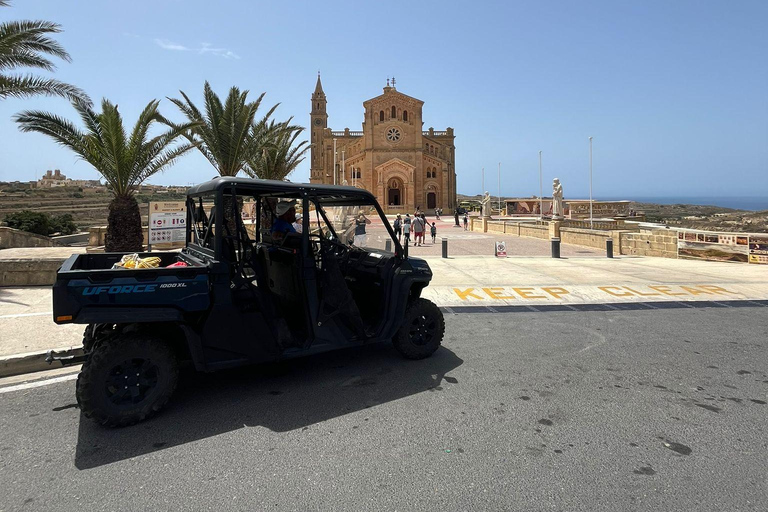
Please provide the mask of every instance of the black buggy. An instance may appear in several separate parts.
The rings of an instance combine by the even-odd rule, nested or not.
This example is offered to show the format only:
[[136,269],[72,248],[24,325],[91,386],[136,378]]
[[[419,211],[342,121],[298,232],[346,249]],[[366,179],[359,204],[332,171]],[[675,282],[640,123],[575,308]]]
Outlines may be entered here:
[[[106,426],[127,426],[152,416],[166,404],[176,388],[179,363],[188,359],[198,371],[210,371],[306,355],[363,344],[390,340],[406,359],[426,358],[439,348],[445,330],[442,314],[435,304],[419,296],[433,276],[426,261],[408,257],[407,248],[400,245],[373,194],[358,188],[223,177],[198,185],[187,192],[186,247],[179,252],[139,253],[139,258],[159,257],[158,268],[112,268],[125,255],[117,253],[72,255],[59,270],[53,290],[53,310],[55,323],[86,323],[83,358],[60,358],[52,353],[48,359],[71,363],[85,361],[77,381],[77,400],[84,415]],[[301,232],[284,229],[292,220]],[[366,228],[365,236],[355,236],[361,224]]]

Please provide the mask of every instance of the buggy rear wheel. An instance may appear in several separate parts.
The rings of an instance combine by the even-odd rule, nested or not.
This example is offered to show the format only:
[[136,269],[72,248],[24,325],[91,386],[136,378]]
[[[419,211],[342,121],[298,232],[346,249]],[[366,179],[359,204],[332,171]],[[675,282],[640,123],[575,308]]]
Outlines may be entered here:
[[424,298],[419,298],[410,301],[407,307],[403,323],[393,339],[393,344],[400,354],[409,359],[423,359],[433,354],[440,347],[444,334],[445,328],[444,319],[442,313],[434,303]]
[[114,427],[131,425],[150,417],[160,410],[168,401],[175,390],[178,378],[178,362],[173,350],[163,341],[139,334],[122,335],[97,345],[93,350],[78,376],[76,390],[77,401],[83,414],[104,426]]

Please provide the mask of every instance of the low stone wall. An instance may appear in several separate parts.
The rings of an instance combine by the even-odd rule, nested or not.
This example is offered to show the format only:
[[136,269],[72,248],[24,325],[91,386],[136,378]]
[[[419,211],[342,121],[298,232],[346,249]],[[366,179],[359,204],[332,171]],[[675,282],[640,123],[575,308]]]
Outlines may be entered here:
[[621,254],[620,241],[622,236],[632,232],[618,230],[606,231],[572,228],[560,227],[560,234],[561,243],[595,248],[605,250],[606,248],[606,242],[608,238],[613,238],[613,253],[616,257]]
[[620,243],[621,247],[621,254],[630,255],[650,256],[672,258],[678,258],[677,245],[677,231],[666,229],[641,229],[640,232],[626,233],[622,234]]
[[[88,246],[93,247],[104,246],[106,238],[107,226],[94,226],[89,228]],[[146,247],[148,240],[148,231],[146,226],[142,226],[143,239],[143,243]]]
[[0,287],[9,286],[28,286],[53,285],[56,279],[56,272],[67,258],[52,258],[50,259],[14,259],[0,260]]
[[48,237],[15,229],[5,226],[0,226],[0,249],[17,248],[52,247],[61,245]]
[[548,240],[550,237],[549,231],[549,227],[545,225],[538,225],[523,223],[521,223],[516,226],[518,236],[523,236]]

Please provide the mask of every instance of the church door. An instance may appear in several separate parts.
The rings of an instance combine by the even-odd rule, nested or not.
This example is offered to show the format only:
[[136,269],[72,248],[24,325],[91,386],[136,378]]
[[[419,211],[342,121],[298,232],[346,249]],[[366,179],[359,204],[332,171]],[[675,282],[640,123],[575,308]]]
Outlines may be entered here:
[[398,206],[402,205],[402,182],[398,179],[393,179],[388,182],[387,201],[388,206]]
[[397,206],[401,205],[401,201],[400,190],[398,189],[389,189],[389,191],[388,204],[392,206]]
[[429,192],[427,195],[427,209],[432,209],[436,208],[436,194],[433,192]]

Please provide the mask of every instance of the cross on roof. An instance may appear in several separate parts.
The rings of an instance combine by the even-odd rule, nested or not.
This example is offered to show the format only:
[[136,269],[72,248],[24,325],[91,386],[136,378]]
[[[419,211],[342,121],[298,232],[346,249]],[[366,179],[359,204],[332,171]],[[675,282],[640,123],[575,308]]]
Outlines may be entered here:
[[395,83],[395,78],[393,75],[391,82],[393,87],[394,87],[396,82]]

